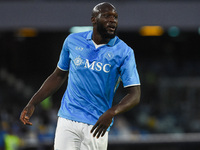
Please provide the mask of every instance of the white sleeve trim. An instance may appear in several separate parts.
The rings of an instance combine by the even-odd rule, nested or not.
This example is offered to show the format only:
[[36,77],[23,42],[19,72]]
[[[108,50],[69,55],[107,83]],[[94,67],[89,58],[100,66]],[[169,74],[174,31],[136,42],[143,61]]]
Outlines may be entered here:
[[69,71],[64,69],[63,69],[58,66],[56,67],[63,71]]
[[124,86],[124,88],[128,87],[142,85],[140,84],[134,84],[130,85]]

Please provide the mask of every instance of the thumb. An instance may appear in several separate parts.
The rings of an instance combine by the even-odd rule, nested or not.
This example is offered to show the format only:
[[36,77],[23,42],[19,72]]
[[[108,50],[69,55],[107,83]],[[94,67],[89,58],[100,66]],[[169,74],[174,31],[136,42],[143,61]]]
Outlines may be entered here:
[[29,120],[30,117],[26,114],[25,117],[25,119]]
[[25,117],[24,117],[26,121],[27,126],[28,125],[32,125],[33,124],[29,121],[30,117],[31,116],[25,115]]

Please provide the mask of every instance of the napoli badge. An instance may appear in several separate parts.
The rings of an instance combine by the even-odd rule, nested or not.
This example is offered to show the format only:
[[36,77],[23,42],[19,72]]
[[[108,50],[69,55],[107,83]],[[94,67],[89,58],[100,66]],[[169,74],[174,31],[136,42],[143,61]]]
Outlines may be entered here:
[[105,57],[109,60],[111,60],[113,58],[114,54],[111,52],[107,52],[105,55]]

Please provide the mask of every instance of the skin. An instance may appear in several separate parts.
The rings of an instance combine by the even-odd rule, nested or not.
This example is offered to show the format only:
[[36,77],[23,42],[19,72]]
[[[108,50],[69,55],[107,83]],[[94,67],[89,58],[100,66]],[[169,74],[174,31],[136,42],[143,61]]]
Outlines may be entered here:
[[29,120],[33,113],[37,104],[38,104],[48,97],[54,94],[62,85],[65,81],[67,77],[68,73],[67,71],[63,71],[56,67],[56,68],[52,74],[48,77],[42,85],[40,89],[36,92],[30,100],[29,102],[23,110],[21,114],[20,119],[24,125],[32,125],[32,124]]
[[[92,14],[91,21],[93,25],[93,34],[92,38],[95,43],[98,44],[105,44],[109,42],[111,38],[115,36],[118,23],[118,15],[116,10],[114,6],[109,3],[101,3],[94,7]],[[125,88],[127,92],[127,94],[120,102],[120,103],[114,106],[109,109],[103,114],[101,115],[96,123],[93,127],[91,131],[94,137],[99,138],[100,136],[104,136],[106,132],[112,121],[113,117],[129,110],[139,103],[140,99],[141,91],[140,92],[140,87],[139,85],[137,86],[133,86]],[[67,78],[68,73],[67,71],[63,71],[58,68],[56,68],[54,72],[48,77],[42,85],[40,89],[36,92],[30,100],[29,102],[23,110],[20,117],[21,122],[25,125],[32,125],[31,121],[30,123],[30,118],[34,112],[36,105],[38,104],[48,97],[56,92],[62,85],[66,80]]]
[[109,3],[101,3],[94,7],[92,14],[91,21],[93,25],[93,38],[92,36],[93,41],[97,44],[105,44],[109,42],[111,38],[114,38],[118,24],[118,15],[116,10],[114,6]]

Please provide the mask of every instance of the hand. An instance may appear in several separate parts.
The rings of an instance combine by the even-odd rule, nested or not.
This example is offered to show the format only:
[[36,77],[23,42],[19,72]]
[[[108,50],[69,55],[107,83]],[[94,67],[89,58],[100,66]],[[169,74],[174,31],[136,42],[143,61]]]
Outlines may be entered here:
[[114,117],[113,113],[109,110],[107,110],[104,114],[100,116],[98,120],[91,130],[91,132],[92,134],[94,130],[93,138],[94,136],[95,138],[96,134],[98,139],[101,135],[102,138],[106,132],[112,121],[113,116]]
[[27,105],[23,110],[20,116],[20,118],[21,122],[25,125],[32,125],[32,124],[29,120],[33,113],[35,109],[35,106],[33,105]]

